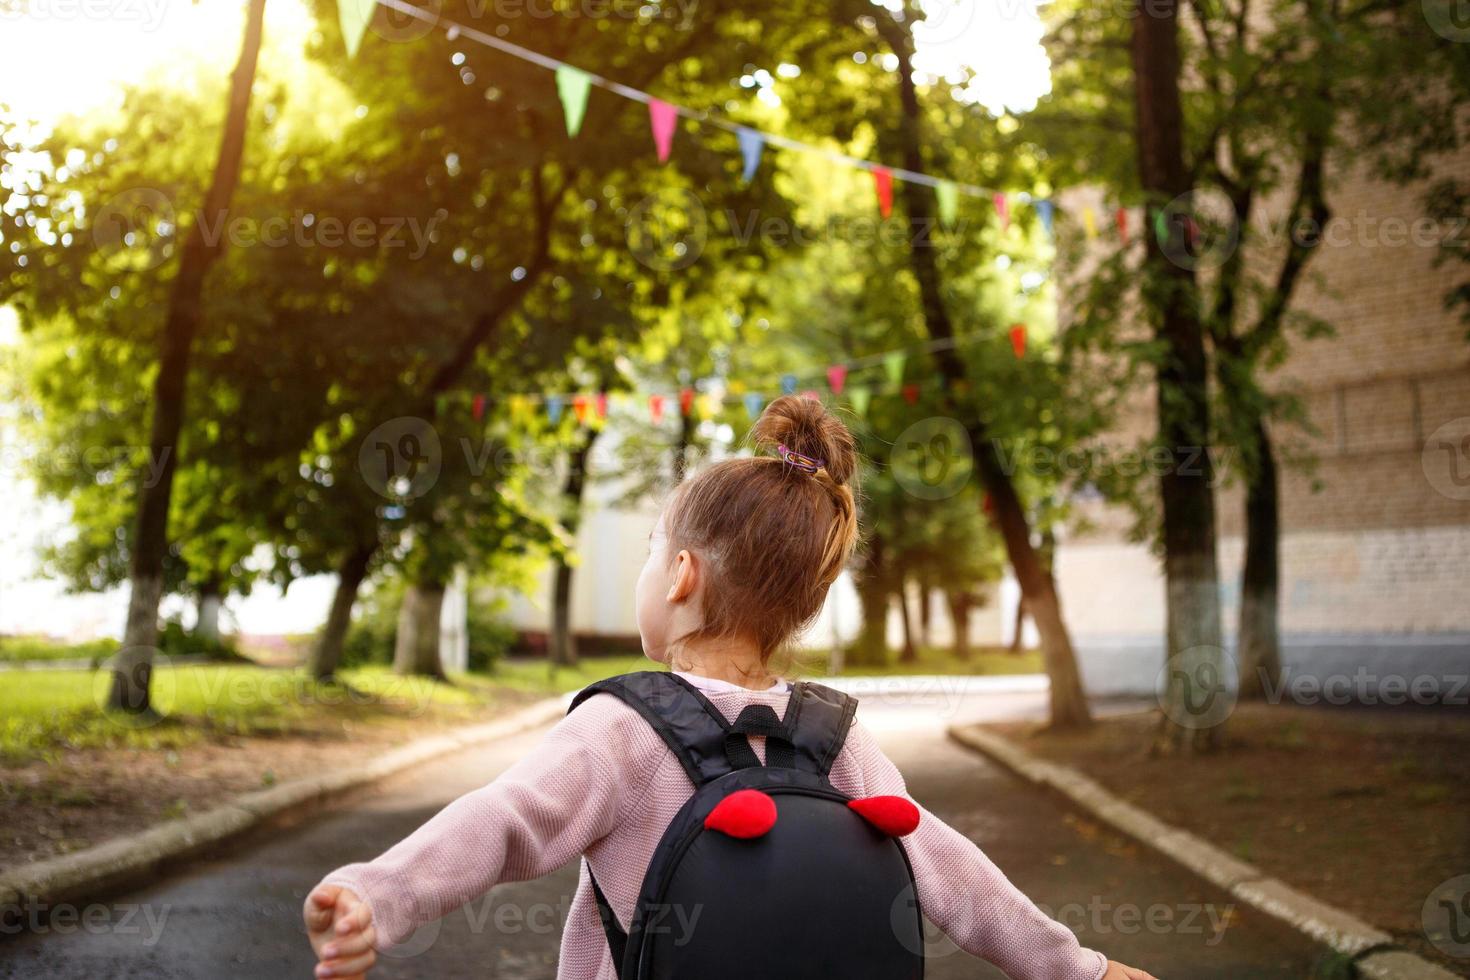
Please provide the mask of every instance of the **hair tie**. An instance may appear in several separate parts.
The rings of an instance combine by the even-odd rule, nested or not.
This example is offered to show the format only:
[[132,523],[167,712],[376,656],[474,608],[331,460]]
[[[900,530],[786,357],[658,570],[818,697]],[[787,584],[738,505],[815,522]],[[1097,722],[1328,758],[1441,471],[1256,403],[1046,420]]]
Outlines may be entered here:
[[777,450],[782,460],[789,465],[810,475],[815,475],[825,464],[824,460],[802,454],[790,449],[785,444],[779,444]]

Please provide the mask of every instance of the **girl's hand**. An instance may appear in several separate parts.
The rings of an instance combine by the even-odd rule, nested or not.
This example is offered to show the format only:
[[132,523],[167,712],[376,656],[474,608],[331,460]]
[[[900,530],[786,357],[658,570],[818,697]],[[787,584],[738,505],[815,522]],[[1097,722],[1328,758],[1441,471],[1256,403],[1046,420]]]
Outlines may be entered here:
[[369,906],[351,890],[337,885],[319,885],[308,895],[303,912],[310,942],[320,961],[314,975],[319,978],[360,978],[377,962],[374,944],[376,937]]
[[1143,970],[1126,966],[1115,961],[1109,961],[1107,971],[1100,980],[1158,980],[1155,977]]

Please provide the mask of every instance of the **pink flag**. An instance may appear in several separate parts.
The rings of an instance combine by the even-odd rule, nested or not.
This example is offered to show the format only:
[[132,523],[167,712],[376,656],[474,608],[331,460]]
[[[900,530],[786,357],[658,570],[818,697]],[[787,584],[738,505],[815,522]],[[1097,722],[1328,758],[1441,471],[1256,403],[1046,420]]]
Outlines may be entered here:
[[1128,213],[1125,207],[1121,206],[1117,208],[1115,216],[1116,225],[1121,239],[1125,244],[1128,240]]
[[993,202],[1002,230],[1004,231],[1009,228],[1010,217],[1007,198],[1005,193],[1001,192],[997,192],[993,194]]
[[657,425],[661,420],[663,416],[665,399],[662,395],[654,394],[649,397],[648,401],[651,420],[653,424]]
[[651,99],[649,103],[649,112],[652,132],[656,147],[658,160],[662,163],[667,161],[671,155],[672,142],[677,121],[677,111],[675,106],[657,99]]
[[878,167],[872,170],[881,216],[886,219],[890,215],[892,207],[893,191],[893,174],[888,168]]
[[840,395],[843,389],[848,371],[846,365],[832,365],[827,370],[827,378],[832,391],[836,395]]

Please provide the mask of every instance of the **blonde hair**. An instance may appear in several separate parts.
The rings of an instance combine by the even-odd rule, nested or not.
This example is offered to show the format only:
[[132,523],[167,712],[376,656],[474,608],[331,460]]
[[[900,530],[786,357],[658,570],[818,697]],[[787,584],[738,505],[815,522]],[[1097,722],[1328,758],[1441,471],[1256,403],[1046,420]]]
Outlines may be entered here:
[[677,489],[664,518],[673,554],[686,547],[698,550],[711,568],[711,578],[704,591],[703,627],[689,637],[745,637],[757,642],[763,661],[818,616],[830,586],[849,560],[859,531],[852,484],[858,462],[852,432],[812,397],[784,396],[773,401],[757,421],[751,434],[758,449],[775,450],[782,446],[822,464],[813,473],[779,456],[760,455],[721,462],[685,482]]

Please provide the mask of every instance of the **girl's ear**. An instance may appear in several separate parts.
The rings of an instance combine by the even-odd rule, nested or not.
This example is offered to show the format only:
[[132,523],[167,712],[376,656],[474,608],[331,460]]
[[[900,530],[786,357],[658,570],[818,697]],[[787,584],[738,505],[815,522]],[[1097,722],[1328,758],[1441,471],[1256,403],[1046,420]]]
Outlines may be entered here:
[[667,595],[667,601],[671,603],[681,603],[694,594],[698,585],[699,572],[695,557],[687,548],[679,551],[674,560],[675,566],[673,580]]

